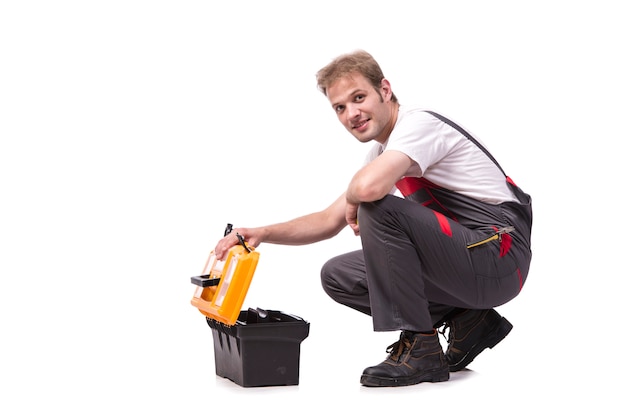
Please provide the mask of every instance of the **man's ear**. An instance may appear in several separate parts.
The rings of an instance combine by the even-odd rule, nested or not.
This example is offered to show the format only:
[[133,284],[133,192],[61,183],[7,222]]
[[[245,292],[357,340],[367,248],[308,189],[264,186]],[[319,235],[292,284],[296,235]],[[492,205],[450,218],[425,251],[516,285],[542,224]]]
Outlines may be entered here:
[[381,81],[380,91],[384,101],[390,101],[393,94],[390,83],[385,77]]

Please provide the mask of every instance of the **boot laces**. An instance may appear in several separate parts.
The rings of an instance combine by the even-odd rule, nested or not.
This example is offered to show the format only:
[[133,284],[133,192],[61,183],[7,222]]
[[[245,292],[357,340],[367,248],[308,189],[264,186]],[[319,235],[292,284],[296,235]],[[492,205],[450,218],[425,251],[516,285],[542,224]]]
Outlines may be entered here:
[[402,334],[399,340],[392,344],[387,347],[386,352],[389,353],[389,359],[390,359],[396,362],[399,360],[404,351],[410,349],[411,345],[411,341],[403,334]]

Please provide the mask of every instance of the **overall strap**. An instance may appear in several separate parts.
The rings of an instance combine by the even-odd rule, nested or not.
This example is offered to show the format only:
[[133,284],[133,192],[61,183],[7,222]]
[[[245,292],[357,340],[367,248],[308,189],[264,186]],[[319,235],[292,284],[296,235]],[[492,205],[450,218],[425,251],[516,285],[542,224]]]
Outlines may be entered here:
[[458,125],[454,122],[443,116],[437,113],[432,111],[426,110],[425,112],[430,114],[439,119],[443,122],[451,126],[471,141],[489,157],[493,162],[502,172],[507,178],[506,174],[502,168],[492,155],[488,151],[484,146],[483,146],[464,129]]

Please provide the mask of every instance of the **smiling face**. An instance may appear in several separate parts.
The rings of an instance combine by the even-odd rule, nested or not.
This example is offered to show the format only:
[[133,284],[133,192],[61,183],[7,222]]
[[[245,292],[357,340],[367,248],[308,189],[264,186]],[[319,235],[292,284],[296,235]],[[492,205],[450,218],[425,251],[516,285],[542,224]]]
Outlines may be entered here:
[[383,143],[387,140],[395,124],[397,117],[398,104],[392,100],[392,92],[389,82],[384,78],[381,83],[381,87],[377,89],[360,73],[353,72],[337,79],[327,87],[326,94],[340,121],[348,131],[360,141],[364,143],[373,140]]

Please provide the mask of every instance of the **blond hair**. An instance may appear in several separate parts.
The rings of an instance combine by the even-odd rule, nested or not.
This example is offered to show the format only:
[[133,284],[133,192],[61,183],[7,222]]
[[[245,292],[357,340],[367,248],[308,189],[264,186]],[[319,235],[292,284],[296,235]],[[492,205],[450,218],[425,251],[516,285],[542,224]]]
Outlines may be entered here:
[[[316,75],[318,89],[325,95],[327,95],[327,90],[330,85],[339,79],[351,73],[358,73],[365,77],[375,89],[380,89],[382,80],[385,78],[379,65],[373,57],[368,53],[362,50],[358,50],[351,53],[340,55],[327,65],[318,71]],[[397,102],[397,98],[393,92],[390,100]]]

